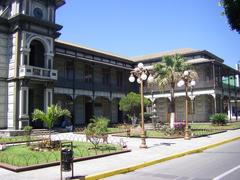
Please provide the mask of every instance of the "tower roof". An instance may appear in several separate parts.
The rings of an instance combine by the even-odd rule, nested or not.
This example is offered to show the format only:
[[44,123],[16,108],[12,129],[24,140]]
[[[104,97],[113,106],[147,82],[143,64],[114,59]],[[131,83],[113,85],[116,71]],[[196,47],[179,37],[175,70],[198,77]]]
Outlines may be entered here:
[[55,3],[57,8],[65,4],[66,3],[65,0],[55,0]]

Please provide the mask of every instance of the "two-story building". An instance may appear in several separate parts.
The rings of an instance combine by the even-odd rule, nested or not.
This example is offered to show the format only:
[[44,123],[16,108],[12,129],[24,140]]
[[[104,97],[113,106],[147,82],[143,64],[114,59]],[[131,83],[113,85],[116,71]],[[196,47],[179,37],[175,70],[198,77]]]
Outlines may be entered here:
[[[128,58],[74,44],[56,40],[60,35],[61,26],[55,23],[56,10],[64,4],[65,0],[0,0],[0,128],[19,129],[28,124],[38,128],[43,127],[41,122],[31,120],[31,115],[35,108],[46,111],[47,107],[52,104],[58,104],[70,110],[72,114],[72,120],[75,125],[80,125],[88,123],[91,117],[101,115],[109,118],[113,124],[122,121],[123,113],[119,110],[118,105],[120,98],[131,91],[138,91],[137,84],[131,84],[128,79],[131,70],[140,62],[151,65],[160,61],[163,55],[180,54],[184,56],[188,61],[194,65],[199,75],[199,79],[192,95],[194,102],[192,120],[197,121],[207,121],[210,114],[217,112],[228,112],[235,115],[238,110],[239,90],[236,78],[240,72],[223,64],[223,60],[207,51],[183,50],[146,56],[135,58]],[[163,93],[159,91],[157,87],[146,87],[146,97],[150,97],[152,90],[156,99],[160,121],[167,121],[167,109],[169,101],[169,95],[168,91]],[[177,119],[182,120],[184,117],[183,89],[178,88],[176,94]]]
[[[147,65],[153,65],[160,62],[163,56],[180,54],[192,67],[198,74],[198,78],[196,81],[196,86],[188,93],[189,97],[189,111],[190,115],[189,117],[190,121],[202,121],[200,122],[208,121],[211,114],[222,112],[228,114],[230,120],[237,119],[239,115],[240,106],[239,101],[240,97],[239,88],[239,70],[234,69],[224,64],[222,59],[213,54],[208,51],[204,50],[182,49],[172,51],[164,52],[132,58],[136,63],[141,62]],[[169,121],[168,109],[170,101],[170,93],[168,88],[162,92],[156,84],[152,85],[145,86],[145,96],[151,99],[153,97],[157,106],[158,114],[160,121]],[[177,87],[176,84],[175,97],[176,121],[180,121],[185,119],[185,92],[184,87]]]

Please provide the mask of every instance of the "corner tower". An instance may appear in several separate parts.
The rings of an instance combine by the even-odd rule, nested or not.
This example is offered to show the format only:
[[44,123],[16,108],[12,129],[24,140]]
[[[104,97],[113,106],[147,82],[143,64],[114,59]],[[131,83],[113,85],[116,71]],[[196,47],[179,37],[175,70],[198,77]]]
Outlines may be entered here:
[[57,78],[57,70],[53,70],[54,50],[54,40],[60,35],[59,31],[63,27],[55,23],[55,18],[56,10],[66,2],[63,0],[1,0],[0,3],[0,63],[0,86],[1,90],[0,97],[0,128],[20,129],[24,126],[29,124],[37,128],[41,128],[42,126],[41,122],[31,122],[31,114],[35,108],[44,110],[52,103],[53,91],[53,83]]

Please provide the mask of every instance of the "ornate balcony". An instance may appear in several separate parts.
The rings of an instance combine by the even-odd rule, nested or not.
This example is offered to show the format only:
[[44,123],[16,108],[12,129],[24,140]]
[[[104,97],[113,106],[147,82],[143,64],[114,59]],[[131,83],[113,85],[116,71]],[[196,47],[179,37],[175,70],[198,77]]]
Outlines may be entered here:
[[32,77],[41,79],[46,80],[57,80],[57,70],[52,69],[40,68],[40,67],[24,65],[25,66],[20,66],[19,71],[19,77]]

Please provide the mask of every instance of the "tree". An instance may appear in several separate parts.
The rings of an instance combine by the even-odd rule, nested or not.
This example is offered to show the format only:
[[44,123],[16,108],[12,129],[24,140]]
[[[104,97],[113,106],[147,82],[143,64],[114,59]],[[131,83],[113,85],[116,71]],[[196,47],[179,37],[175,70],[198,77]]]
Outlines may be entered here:
[[33,119],[34,120],[38,120],[38,119],[44,122],[47,127],[48,127],[49,131],[49,140],[51,143],[51,130],[53,126],[57,119],[63,116],[70,117],[71,117],[71,113],[66,109],[61,109],[61,107],[57,105],[51,105],[51,106],[47,108],[47,112],[46,113],[38,109],[35,109],[32,115]]
[[[132,118],[136,118],[136,114],[139,114],[140,110],[141,102],[141,98],[140,94],[134,93],[135,92],[131,92],[127,94],[128,95],[122,97],[119,103],[119,109],[123,111],[128,113],[128,117],[129,116],[132,121],[134,119]],[[144,106],[150,105],[149,104],[149,100],[146,98],[144,98]]]
[[224,14],[227,16],[228,22],[229,23],[232,30],[236,30],[239,34],[240,32],[240,0],[221,0],[220,3],[221,7],[222,5],[224,9],[223,15]]
[[190,66],[186,63],[184,58],[179,55],[175,55],[173,56],[165,56],[163,57],[161,62],[155,65],[154,66],[154,74],[155,80],[158,85],[160,89],[160,90],[164,90],[165,88],[170,87],[170,92],[171,96],[169,112],[170,114],[170,127],[172,128],[174,127],[175,113],[175,104],[174,93],[176,84],[178,83],[184,70],[188,69],[189,67]]

